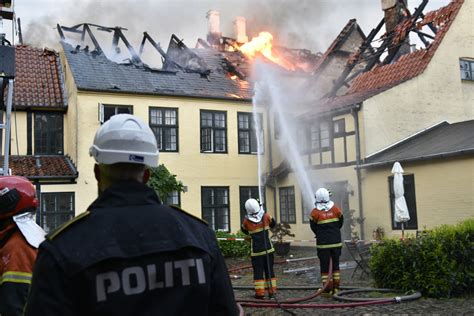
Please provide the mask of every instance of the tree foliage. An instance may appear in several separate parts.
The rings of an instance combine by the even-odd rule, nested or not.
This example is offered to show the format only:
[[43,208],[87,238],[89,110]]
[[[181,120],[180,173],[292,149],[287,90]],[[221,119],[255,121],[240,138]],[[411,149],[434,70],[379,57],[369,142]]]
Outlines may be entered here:
[[168,169],[162,164],[154,168],[150,168],[151,174],[148,185],[156,191],[159,197],[163,200],[171,193],[174,191],[183,192],[184,190],[184,186],[182,182],[178,180],[174,174],[170,173]]

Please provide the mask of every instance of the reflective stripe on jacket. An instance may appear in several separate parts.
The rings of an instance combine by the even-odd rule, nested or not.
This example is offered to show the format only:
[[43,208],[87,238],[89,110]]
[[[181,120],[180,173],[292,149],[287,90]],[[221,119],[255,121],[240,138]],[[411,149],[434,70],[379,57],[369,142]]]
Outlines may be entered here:
[[22,315],[23,309],[26,302],[29,287],[31,282],[33,266],[37,255],[37,249],[29,245],[15,225],[9,228],[8,234],[0,234],[0,239],[5,238],[1,241],[3,245],[0,249],[0,315]]
[[317,241],[317,248],[331,248],[342,247],[340,229],[343,224],[343,215],[341,211],[335,204],[332,208],[326,211],[317,209],[318,208],[313,209],[310,215],[310,225],[312,230],[315,234]]
[[251,256],[257,256],[264,255],[267,253],[275,252],[271,241],[269,237],[269,229],[275,227],[275,220],[268,214],[264,214],[261,221],[259,223],[255,223],[247,219],[245,219],[242,225],[242,230],[245,234],[249,234],[251,237]]

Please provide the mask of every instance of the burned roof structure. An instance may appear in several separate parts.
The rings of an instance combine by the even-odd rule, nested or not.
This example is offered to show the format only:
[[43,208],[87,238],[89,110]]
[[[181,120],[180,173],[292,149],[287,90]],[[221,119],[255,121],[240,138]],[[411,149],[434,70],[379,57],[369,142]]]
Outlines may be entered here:
[[[123,28],[116,27],[112,28],[89,24],[80,24],[72,27],[66,27],[58,25],[58,30],[63,40],[62,45],[76,84],[79,90],[112,92],[135,93],[158,95],[179,96],[249,101],[252,97],[251,85],[246,81],[238,78],[231,79],[232,74],[225,65],[229,62],[221,55],[215,52],[188,48],[175,34],[171,36],[169,47],[166,52],[145,32],[138,54],[128,42],[122,32]],[[130,53],[131,57],[128,61],[121,63],[114,62],[106,56],[94,35],[91,27],[113,33],[113,47],[117,47],[119,39],[123,40]],[[155,48],[162,57],[163,67],[159,69],[150,67],[141,61],[141,55],[144,46],[147,41]],[[88,33],[95,47],[90,51],[87,46],[83,47],[79,46],[74,47],[66,42],[65,31],[69,31],[82,34],[82,41]]]
[[[434,11],[424,14],[423,10],[429,0],[423,0],[412,15],[406,8],[402,7],[405,17],[391,29],[387,30],[379,39],[375,40],[375,36],[385,22],[385,17],[372,31],[356,52],[348,60],[344,70],[334,84],[333,88],[324,97],[317,101],[318,106],[312,110],[316,113],[334,111],[355,105],[371,97],[422,74],[428,65],[463,4],[465,0],[455,0],[446,6]],[[400,51],[408,39],[409,33],[415,33],[426,47],[411,51]],[[368,52],[373,41],[381,41],[381,45]],[[352,71],[362,63],[366,64],[362,70]],[[403,0],[396,2],[403,4]],[[341,90],[343,86],[347,87]]]

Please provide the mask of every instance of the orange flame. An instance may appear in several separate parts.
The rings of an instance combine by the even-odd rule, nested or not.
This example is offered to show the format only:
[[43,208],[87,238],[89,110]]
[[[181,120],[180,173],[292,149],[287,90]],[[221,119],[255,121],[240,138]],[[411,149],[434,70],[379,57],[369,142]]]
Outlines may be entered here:
[[236,75],[232,75],[230,78],[233,80],[236,80],[237,78],[237,76]]
[[262,55],[273,62],[285,68],[285,69],[294,71],[296,68],[292,63],[287,61],[283,58],[274,55],[272,51],[272,47],[273,37],[271,33],[267,32],[260,32],[258,37],[253,37],[251,41],[241,46],[239,49],[241,52],[250,58],[255,58],[258,53]]

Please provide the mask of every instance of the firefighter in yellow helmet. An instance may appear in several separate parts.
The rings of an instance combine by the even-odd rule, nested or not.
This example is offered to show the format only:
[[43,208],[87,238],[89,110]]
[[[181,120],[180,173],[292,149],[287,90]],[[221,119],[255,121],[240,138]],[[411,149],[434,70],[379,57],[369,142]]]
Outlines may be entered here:
[[269,297],[276,293],[277,283],[273,267],[274,263],[274,249],[269,236],[269,229],[276,225],[275,221],[269,214],[265,213],[259,202],[255,199],[250,198],[246,201],[245,206],[247,214],[241,228],[242,232],[251,236],[251,258],[254,275],[255,297],[262,300],[265,296],[265,287],[267,284],[268,290]]

